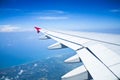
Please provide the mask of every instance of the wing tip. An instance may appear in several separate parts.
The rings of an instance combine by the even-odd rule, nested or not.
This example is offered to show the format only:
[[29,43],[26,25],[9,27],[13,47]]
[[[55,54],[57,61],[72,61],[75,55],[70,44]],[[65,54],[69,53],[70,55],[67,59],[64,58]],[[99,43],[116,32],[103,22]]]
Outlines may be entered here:
[[36,29],[37,33],[39,33],[42,28],[35,26],[34,28]]

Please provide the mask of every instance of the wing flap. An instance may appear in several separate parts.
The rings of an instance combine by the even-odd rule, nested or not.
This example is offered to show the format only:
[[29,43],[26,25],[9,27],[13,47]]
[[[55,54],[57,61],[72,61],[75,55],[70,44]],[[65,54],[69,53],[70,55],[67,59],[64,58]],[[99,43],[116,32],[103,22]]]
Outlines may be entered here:
[[[98,44],[99,43],[97,42],[111,45],[120,46],[109,42],[99,41],[101,40],[95,40],[90,38],[82,37],[75,36],[63,33],[53,31],[45,30],[47,29],[42,29],[41,32],[42,32],[47,36],[57,41],[57,42],[62,44],[76,51],[81,60],[86,68],[89,72],[93,78],[95,80],[119,80],[120,76],[120,56],[118,55],[114,52],[102,45]],[[87,48],[85,48],[85,44],[87,44]],[[66,79],[66,80],[70,80],[70,79]],[[93,42],[93,43],[90,42],[94,41]],[[71,79],[71,80],[75,80],[73,79]],[[76,80],[78,79],[74,78],[76,79]],[[89,44],[90,43],[92,44]]]
[[43,29],[40,31],[46,34],[46,35],[58,38],[64,40],[71,42],[75,44],[76,44],[80,45],[85,43],[89,41],[90,41],[90,40],[77,37],[69,35],[62,33],[51,31],[44,29]]
[[118,80],[118,79],[105,65],[100,61],[91,53],[85,48],[81,50],[78,50],[77,52],[81,59],[83,63],[93,78],[95,80]]
[[116,76],[120,78],[120,72],[117,70],[120,70],[120,56],[106,47],[103,45],[99,44],[95,44],[95,45],[89,47],[90,50],[103,62],[112,72],[116,74]]
[[65,40],[54,37],[50,35],[48,36],[55,40],[59,42],[60,43],[61,43],[74,50],[76,50],[83,47],[84,46],[76,45],[78,44],[73,44],[73,43]]
[[114,66],[110,66],[110,68],[119,79],[120,79],[120,64],[115,64]]

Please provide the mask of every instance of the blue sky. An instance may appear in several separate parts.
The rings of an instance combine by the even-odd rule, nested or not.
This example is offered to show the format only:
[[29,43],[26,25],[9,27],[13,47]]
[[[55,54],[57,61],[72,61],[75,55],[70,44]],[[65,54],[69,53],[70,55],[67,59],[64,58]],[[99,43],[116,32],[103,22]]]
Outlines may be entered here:
[[[116,33],[116,32],[120,34],[120,0],[0,0],[0,38],[1,36],[0,43],[0,68],[2,67],[6,67],[14,65],[23,64],[23,63],[44,58],[55,55],[61,55],[58,53],[68,53],[72,52],[71,49],[56,50],[52,51],[48,50],[47,47],[48,46],[55,42],[55,41],[50,40],[46,41],[42,41],[38,40],[38,36],[34,30],[34,26],[39,26],[43,28],[60,29],[67,30],[90,31],[94,31],[109,32]],[[30,32],[30,31],[34,31],[35,32]]]
[[98,29],[105,30],[109,29],[112,30],[120,30],[120,0],[1,0],[0,5],[0,31],[3,32],[7,31],[10,32],[17,30],[20,31],[28,31],[32,30],[33,26],[39,26],[45,28],[61,29],[72,30],[100,30]]

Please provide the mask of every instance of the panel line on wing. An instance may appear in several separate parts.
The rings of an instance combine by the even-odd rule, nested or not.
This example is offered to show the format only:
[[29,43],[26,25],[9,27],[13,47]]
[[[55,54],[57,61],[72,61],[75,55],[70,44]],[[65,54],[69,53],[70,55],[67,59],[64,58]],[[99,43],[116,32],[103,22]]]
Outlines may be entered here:
[[[83,63],[84,64],[86,69],[88,69],[88,70],[93,78],[93,79],[100,80],[98,79],[107,80],[118,80],[118,79],[120,80],[120,72],[118,72],[120,65],[120,58],[111,50],[108,49],[110,48],[106,48],[104,45],[98,44],[95,43],[105,43],[105,45],[111,44],[113,46],[114,44],[117,48],[118,47],[120,46],[119,42],[109,41],[108,39],[106,40],[102,40],[98,38],[92,38],[90,35],[90,37],[74,35],[75,34],[70,34],[63,32],[65,33],[61,32],[45,30],[42,30],[43,33],[48,36],[60,43],[65,45],[70,48],[76,51],[80,59]],[[103,73],[105,74],[100,74]]]
[[49,37],[50,36],[63,40],[74,44],[79,45],[82,47],[76,50],[79,50],[81,49],[84,48],[84,46],[80,44],[74,42],[64,39],[54,36],[50,34],[46,33]]
[[90,40],[85,39],[72,36],[63,34],[50,31],[45,30],[44,32],[47,36],[48,34],[53,36],[59,38],[73,42],[76,44],[80,45],[90,41]]
[[63,44],[70,48],[74,50],[76,50],[82,47],[82,46],[74,44],[70,42],[57,38],[49,35],[51,38],[61,43],[62,44]]
[[120,80],[120,79],[109,67],[100,59],[93,53],[95,52],[93,52],[87,47],[85,48],[95,57],[108,69],[109,70]]
[[[119,78],[110,71],[104,64],[93,55],[92,56],[91,52],[89,52],[85,47],[84,49],[77,51],[77,52],[81,59],[83,63],[87,69],[90,73],[93,78],[93,79],[100,80],[100,79],[105,80],[114,80],[112,79],[117,80],[119,80]],[[104,74],[100,74],[102,70],[103,73],[106,73]],[[97,67],[100,67],[98,70]],[[92,62],[89,62],[90,61]],[[110,77],[107,77],[108,76]]]
[[115,65],[119,65],[120,63],[115,63],[117,64],[113,64],[108,67],[111,67]]
[[[58,33],[65,34],[66,35],[73,36],[85,39],[91,40],[99,42],[105,43],[113,45],[120,46],[120,44],[113,43],[105,41],[98,40],[85,37],[81,37],[76,35],[69,34],[61,32],[56,32]],[[57,31],[53,31],[55,32]]]

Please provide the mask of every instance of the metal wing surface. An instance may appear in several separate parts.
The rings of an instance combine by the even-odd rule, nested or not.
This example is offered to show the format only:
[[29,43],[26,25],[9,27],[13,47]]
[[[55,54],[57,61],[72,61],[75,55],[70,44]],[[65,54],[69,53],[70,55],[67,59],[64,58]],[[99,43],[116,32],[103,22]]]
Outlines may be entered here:
[[[44,35],[43,39],[53,39],[57,41],[58,42],[48,47],[50,49],[57,49],[61,48],[68,47],[72,49],[76,52],[76,55],[65,60],[65,62],[73,63],[74,62],[82,62],[83,64],[83,65],[69,72],[61,77],[62,79],[63,80],[89,80],[87,79],[96,80],[120,80],[120,45],[120,35],[108,34],[99,33],[83,32],[65,31],[55,31],[51,30],[43,29],[40,28],[40,30]],[[37,32],[39,32],[38,30]]]

